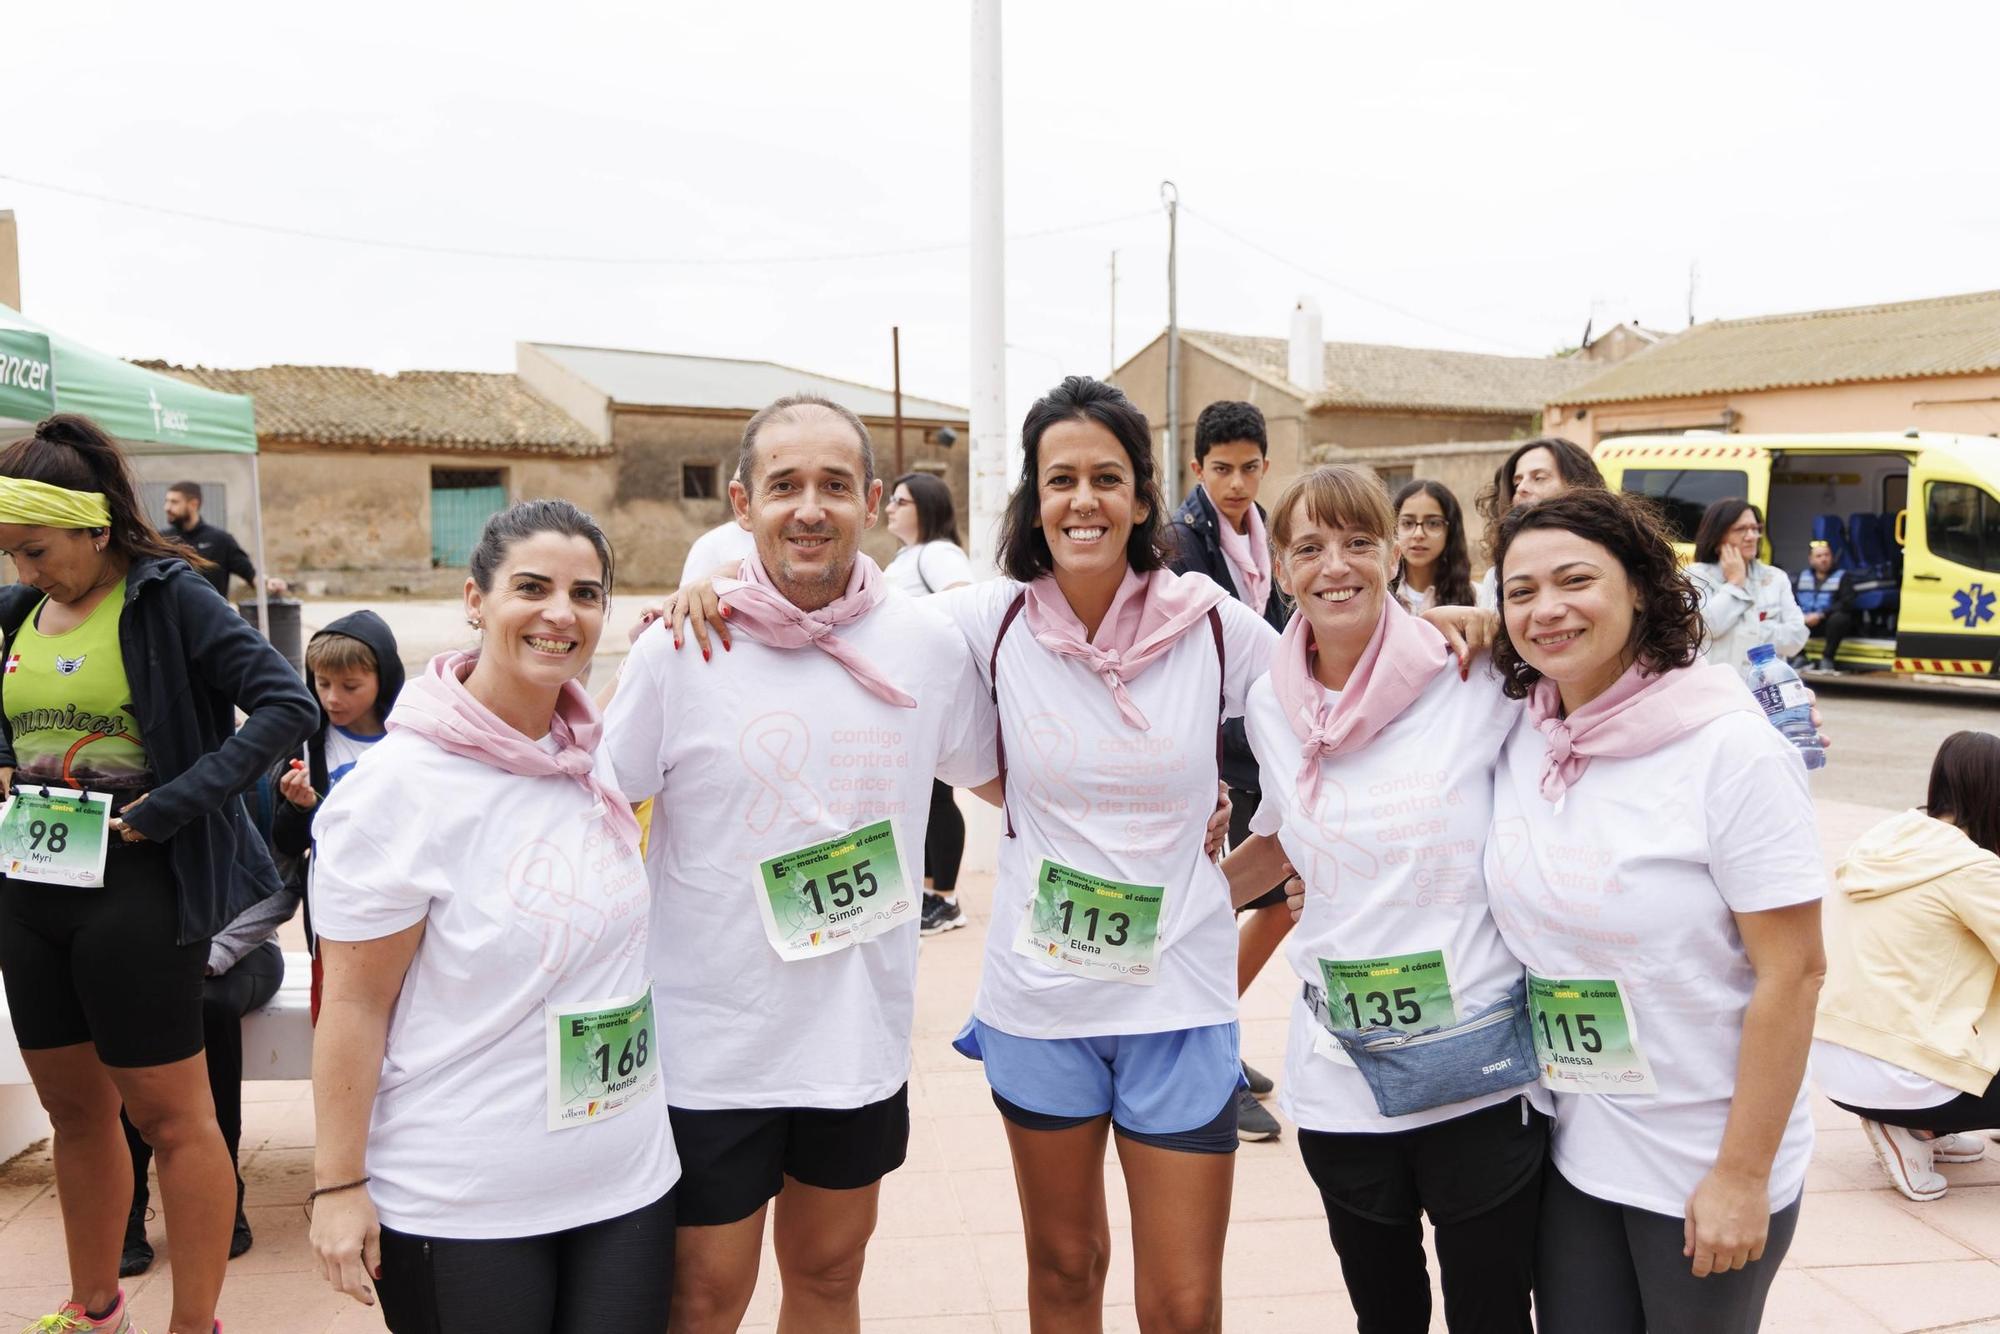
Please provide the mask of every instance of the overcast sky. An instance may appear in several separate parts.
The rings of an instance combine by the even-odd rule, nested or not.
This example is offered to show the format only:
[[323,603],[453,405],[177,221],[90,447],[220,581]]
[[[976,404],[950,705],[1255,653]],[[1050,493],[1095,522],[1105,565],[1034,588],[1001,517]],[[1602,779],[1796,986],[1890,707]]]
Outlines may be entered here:
[[[764,358],[887,385],[890,325],[902,325],[906,392],[966,401],[968,22],[964,0],[697,4],[115,4],[66,0],[0,10],[0,204],[19,216],[26,313],[106,351],[231,367],[288,362],[506,370],[520,339]],[[1185,327],[1283,335],[1297,295],[1317,297],[1329,338],[1538,354],[1575,342],[1587,318],[1684,326],[1692,262],[1703,319],[2000,288],[2000,153],[1994,149],[2000,5],[1971,3],[1400,4],[1009,0],[1005,36],[1010,416],[1061,374],[1109,369],[1111,251],[1118,250],[1117,349],[1122,359],[1164,327],[1166,231],[1158,185],[1173,178],[1183,199],[1180,309]],[[51,188],[427,250],[312,239],[146,212]]]

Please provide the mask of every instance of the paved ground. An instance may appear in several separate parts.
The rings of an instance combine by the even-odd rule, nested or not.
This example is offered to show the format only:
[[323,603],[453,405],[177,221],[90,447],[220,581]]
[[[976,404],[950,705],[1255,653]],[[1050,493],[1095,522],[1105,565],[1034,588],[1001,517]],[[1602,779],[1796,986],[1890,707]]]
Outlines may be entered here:
[[[924,943],[912,1087],[913,1139],[908,1166],[889,1179],[864,1291],[868,1331],[943,1334],[1027,1330],[1020,1221],[1002,1132],[978,1069],[946,1045],[966,1014],[975,983],[991,878],[975,869],[964,891],[975,927]],[[1852,1331],[1985,1331],[2000,1334],[2000,1145],[1994,1161],[1947,1169],[1952,1193],[1931,1204],[1912,1204],[1888,1189],[1853,1121],[1822,1101],[1815,1110],[1821,1133],[1798,1238],[1774,1292],[1765,1329],[1830,1334]],[[231,1266],[222,1312],[231,1334],[342,1334],[382,1328],[375,1314],[333,1294],[307,1269],[301,1204],[310,1179],[311,1102],[304,1083],[248,1084],[244,1160],[257,1246]],[[1328,1334],[1354,1329],[1316,1198],[1287,1130],[1285,1141],[1242,1148],[1226,1267],[1227,1323],[1234,1330]],[[1977,697],[1939,701],[1834,689],[1822,695],[1835,761],[1817,782],[1822,841],[1831,857],[1882,814],[1920,801],[1928,759],[1938,740],[1958,727],[1994,726],[1992,701]],[[65,1294],[62,1242],[45,1147],[0,1168],[0,1329],[51,1310]],[[1289,988],[1280,969],[1262,976],[1243,1006],[1246,1055],[1269,1071],[1280,1069]],[[1123,1193],[1114,1161],[1105,1172],[1117,1239],[1109,1286],[1108,1330],[1135,1330]],[[410,659],[459,641],[451,610],[414,602],[389,609]],[[165,1329],[169,1261],[158,1222],[152,1230],[163,1264],[130,1286],[142,1325]],[[745,1329],[769,1332],[776,1317],[775,1272],[768,1259]],[[973,830],[974,864],[997,832],[985,818]],[[315,605],[307,621],[321,624],[341,609]]]

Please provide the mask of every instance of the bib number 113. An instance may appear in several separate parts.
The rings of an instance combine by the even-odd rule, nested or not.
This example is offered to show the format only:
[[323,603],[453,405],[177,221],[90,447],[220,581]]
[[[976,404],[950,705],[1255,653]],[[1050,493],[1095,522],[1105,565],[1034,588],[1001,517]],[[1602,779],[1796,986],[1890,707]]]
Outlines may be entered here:
[[[1061,932],[1065,935],[1076,935],[1083,940],[1118,947],[1128,941],[1132,921],[1130,914],[1119,911],[1104,913],[1099,907],[1086,907],[1080,915],[1076,913],[1074,900],[1062,899],[1058,905]],[[1083,926],[1081,933],[1074,929],[1079,917]],[[1101,938],[1099,932],[1100,924],[1105,928]]]

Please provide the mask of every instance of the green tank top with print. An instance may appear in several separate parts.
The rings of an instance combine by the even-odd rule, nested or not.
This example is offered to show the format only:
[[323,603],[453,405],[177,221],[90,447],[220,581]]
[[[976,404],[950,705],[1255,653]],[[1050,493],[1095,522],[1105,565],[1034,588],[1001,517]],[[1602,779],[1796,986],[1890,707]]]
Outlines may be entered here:
[[134,712],[118,634],[127,588],[122,579],[81,624],[60,635],[43,634],[37,626],[48,603],[44,600],[21,627],[9,649],[0,688],[0,701],[9,725],[17,763],[17,783],[27,781],[114,793],[141,790],[151,786],[148,760]]

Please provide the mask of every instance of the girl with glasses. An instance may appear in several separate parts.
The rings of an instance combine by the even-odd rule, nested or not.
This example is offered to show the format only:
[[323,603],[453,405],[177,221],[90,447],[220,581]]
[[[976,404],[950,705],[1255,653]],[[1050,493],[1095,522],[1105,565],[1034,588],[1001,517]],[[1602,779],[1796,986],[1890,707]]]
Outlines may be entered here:
[[1411,612],[1420,614],[1438,606],[1472,606],[1475,601],[1461,507],[1450,489],[1435,480],[1421,479],[1407,483],[1395,494],[1397,566],[1389,585]]

